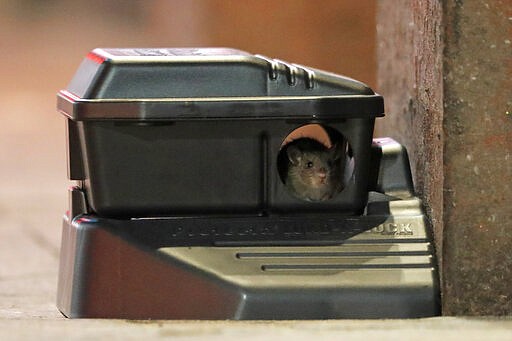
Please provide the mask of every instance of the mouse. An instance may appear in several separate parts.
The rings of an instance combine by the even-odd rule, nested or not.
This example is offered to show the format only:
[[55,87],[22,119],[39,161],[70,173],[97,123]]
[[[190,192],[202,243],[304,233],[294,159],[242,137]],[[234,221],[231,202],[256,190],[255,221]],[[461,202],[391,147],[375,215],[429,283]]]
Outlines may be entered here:
[[282,163],[285,163],[283,181],[291,194],[300,199],[308,201],[323,201],[331,199],[342,190],[344,186],[343,181],[344,150],[340,144],[334,144],[329,148],[318,141],[310,138],[299,138],[285,145],[282,149]]

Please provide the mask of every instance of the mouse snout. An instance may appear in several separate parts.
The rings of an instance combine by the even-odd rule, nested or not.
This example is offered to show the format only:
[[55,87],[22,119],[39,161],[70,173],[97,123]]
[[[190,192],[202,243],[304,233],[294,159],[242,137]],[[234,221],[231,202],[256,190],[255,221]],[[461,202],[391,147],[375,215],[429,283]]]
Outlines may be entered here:
[[327,172],[325,168],[321,168],[319,169],[317,174],[319,178],[324,179],[327,177]]

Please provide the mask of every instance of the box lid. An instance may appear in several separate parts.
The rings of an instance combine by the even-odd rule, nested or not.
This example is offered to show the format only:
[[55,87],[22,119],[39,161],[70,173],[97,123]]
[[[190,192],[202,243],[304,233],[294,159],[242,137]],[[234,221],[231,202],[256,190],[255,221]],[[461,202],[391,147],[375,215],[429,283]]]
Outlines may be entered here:
[[283,61],[232,49],[220,48],[173,48],[131,49],[95,49],[86,56],[67,88],[58,93],[58,110],[73,120],[166,120],[213,118],[239,119],[270,118],[338,118],[382,116],[384,109],[383,99],[365,84],[349,78]]

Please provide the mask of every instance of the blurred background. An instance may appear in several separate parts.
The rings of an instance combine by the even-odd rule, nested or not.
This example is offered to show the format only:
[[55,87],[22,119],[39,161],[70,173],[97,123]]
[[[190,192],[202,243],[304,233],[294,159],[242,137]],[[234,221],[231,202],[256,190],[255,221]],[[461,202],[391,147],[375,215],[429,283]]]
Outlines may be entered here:
[[83,57],[92,49],[98,47],[189,47],[219,46],[236,48],[346,75],[364,82],[375,89],[375,0],[348,1],[332,0],[313,1],[287,0],[274,1],[268,0],[249,1],[221,0],[162,0],[148,1],[126,0],[74,0],[0,0],[0,192],[0,209],[13,205],[18,209],[23,208],[19,214],[28,215],[30,202],[47,201],[51,198],[59,198],[60,208],[54,213],[58,221],[65,207],[67,181],[65,151],[64,118],[55,111],[55,95],[58,90],[66,87]]

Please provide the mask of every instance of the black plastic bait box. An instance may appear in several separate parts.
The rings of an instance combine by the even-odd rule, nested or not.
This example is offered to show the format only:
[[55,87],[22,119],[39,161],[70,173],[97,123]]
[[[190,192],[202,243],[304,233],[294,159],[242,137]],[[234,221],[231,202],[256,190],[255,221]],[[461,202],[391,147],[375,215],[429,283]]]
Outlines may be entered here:
[[[68,118],[70,179],[84,181],[90,209],[99,215],[113,217],[137,217],[216,213],[266,214],[270,212],[301,213],[305,210],[320,212],[328,211],[360,213],[366,206],[370,148],[375,117],[383,114],[383,99],[362,83],[343,77],[234,50],[216,49],[97,50],[89,54],[66,90],[59,92],[58,109]],[[284,140],[294,129],[309,123],[325,124],[342,134],[348,141],[355,162],[343,193],[332,200],[318,204],[295,198],[286,191],[278,171],[278,155]]]
[[[58,109],[67,120],[69,179],[79,181],[70,190],[70,206],[64,222],[57,307],[68,317],[246,319],[413,317],[438,315],[438,287],[432,248],[419,201],[414,197],[406,150],[393,140],[372,140],[374,120],[384,113],[383,98],[358,81],[314,69],[232,49],[96,49],[87,55],[68,87],[58,93]],[[342,189],[327,200],[311,201],[295,196],[286,188],[282,165],[284,146],[291,140],[308,136],[315,129],[324,135],[325,144],[342,148]]]

